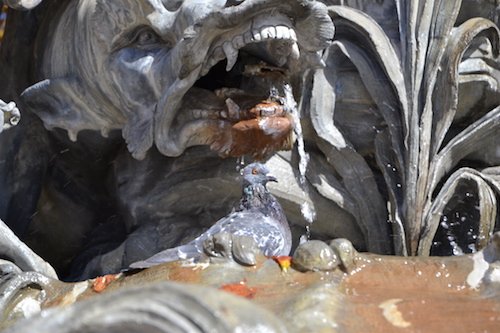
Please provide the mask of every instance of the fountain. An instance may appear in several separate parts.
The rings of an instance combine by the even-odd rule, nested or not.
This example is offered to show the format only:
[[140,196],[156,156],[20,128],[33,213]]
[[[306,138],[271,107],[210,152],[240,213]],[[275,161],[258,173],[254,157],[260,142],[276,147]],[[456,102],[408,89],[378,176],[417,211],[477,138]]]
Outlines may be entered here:
[[[147,332],[190,331],[342,332],[389,331],[495,331],[500,322],[500,225],[499,218],[500,180],[499,126],[500,98],[498,4],[487,0],[446,1],[358,0],[289,1],[265,0],[221,1],[172,0],[4,0],[7,21],[0,47],[0,107],[3,127],[0,137],[1,194],[0,199],[0,328],[10,332],[96,332],[122,329]],[[229,211],[240,195],[237,167],[256,159],[263,160],[280,182],[269,187],[285,210],[295,238],[291,257],[266,258],[257,254],[255,266],[237,265],[227,246],[245,248],[245,242],[222,242],[206,262],[179,261],[142,270],[127,270],[130,264],[194,238]]]

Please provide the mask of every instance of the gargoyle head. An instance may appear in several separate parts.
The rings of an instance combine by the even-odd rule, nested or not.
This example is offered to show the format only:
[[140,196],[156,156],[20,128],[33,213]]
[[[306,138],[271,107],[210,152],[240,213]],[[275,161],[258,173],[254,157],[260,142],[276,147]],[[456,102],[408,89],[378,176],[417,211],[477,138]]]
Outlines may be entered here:
[[67,130],[71,139],[75,140],[78,132],[85,129],[98,130],[105,136],[111,129],[121,129],[130,152],[140,160],[154,143],[163,155],[178,156],[188,147],[196,145],[209,145],[222,156],[235,156],[247,154],[258,156],[270,150],[280,149],[290,143],[290,134],[293,124],[279,97],[283,84],[292,73],[319,60],[319,51],[325,48],[333,38],[334,28],[324,5],[318,2],[301,0],[90,0],[72,0],[62,9],[49,34],[51,38],[44,46],[41,69],[42,81],[26,89],[22,96],[27,106],[40,116],[47,128],[59,127]]

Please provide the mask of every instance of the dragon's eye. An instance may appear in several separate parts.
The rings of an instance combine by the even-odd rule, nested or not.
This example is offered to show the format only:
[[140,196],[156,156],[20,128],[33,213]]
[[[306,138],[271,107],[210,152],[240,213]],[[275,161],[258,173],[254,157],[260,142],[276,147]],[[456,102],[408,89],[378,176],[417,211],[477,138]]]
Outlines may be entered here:
[[135,36],[134,37],[134,41],[136,45],[145,47],[150,46],[157,44],[161,42],[161,39],[152,29],[143,27],[143,28],[136,32]]
[[255,168],[252,169],[252,174],[255,175],[259,174],[258,173],[258,170]]
[[150,26],[138,26],[132,30],[125,33],[113,44],[113,49],[118,50],[124,48],[128,48],[132,47],[145,50],[150,50],[168,47],[169,48],[173,44],[159,36]]

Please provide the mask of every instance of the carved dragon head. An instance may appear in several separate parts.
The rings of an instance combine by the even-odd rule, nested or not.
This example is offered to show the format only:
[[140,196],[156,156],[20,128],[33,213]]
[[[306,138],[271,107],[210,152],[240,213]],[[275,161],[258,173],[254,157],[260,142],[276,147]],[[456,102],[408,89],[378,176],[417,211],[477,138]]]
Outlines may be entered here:
[[[46,127],[66,129],[71,139],[75,140],[79,131],[87,129],[100,131],[105,137],[110,130],[121,129],[129,150],[135,158],[142,159],[154,143],[163,155],[178,156],[188,147],[196,145],[209,145],[222,156],[235,156],[247,154],[259,156],[271,150],[283,148],[290,143],[290,134],[293,124],[280,101],[280,87],[294,72],[319,62],[319,52],[330,44],[334,31],[333,25],[324,5],[318,2],[301,0],[209,0],[74,0],[62,9],[52,29],[51,39],[44,46],[40,76],[44,80],[26,89],[22,95],[26,105],[42,119]],[[270,90],[275,91],[270,98]]]

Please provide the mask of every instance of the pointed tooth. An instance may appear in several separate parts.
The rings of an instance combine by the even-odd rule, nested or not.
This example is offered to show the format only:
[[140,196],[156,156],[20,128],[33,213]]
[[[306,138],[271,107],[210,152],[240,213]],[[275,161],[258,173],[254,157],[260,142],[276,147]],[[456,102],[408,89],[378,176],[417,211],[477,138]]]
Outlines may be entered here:
[[295,41],[292,45],[291,49],[290,56],[292,59],[297,60],[300,58],[300,51],[297,43]]
[[77,140],[77,136],[78,132],[72,130],[68,130],[67,133],[69,138],[72,142],[76,142]]
[[245,44],[249,44],[249,43],[253,42],[253,35],[250,31],[246,31],[248,32],[245,32],[243,36],[244,42]]
[[241,49],[245,44],[243,36],[239,35],[237,36],[235,36],[232,41],[232,44],[235,49]]
[[269,27],[268,30],[269,30],[268,34],[269,32],[269,37],[274,39],[274,37],[275,39],[277,34],[276,32],[276,28],[274,27]]
[[297,41],[297,37],[295,31],[293,29],[289,29],[290,36],[290,40],[291,39],[296,42]]
[[290,30],[288,27],[284,26],[276,26],[276,38],[279,39],[290,39]]
[[262,39],[274,39],[276,36],[276,29],[273,27],[266,27],[262,29],[260,33],[261,33]]
[[323,59],[320,51],[316,52],[308,52],[305,54],[305,58],[308,63],[315,68],[321,68],[325,67],[325,63]]
[[219,61],[223,59],[224,59],[224,53],[222,49],[223,48],[219,46],[215,48],[213,52],[212,57],[211,57],[214,62],[215,60],[215,63],[214,64]]
[[223,119],[227,119],[228,115],[227,111],[222,110],[222,111],[219,112],[219,117]]
[[108,138],[110,130],[109,128],[102,128],[101,130],[101,134],[104,138]]
[[286,56],[282,56],[278,58],[274,61],[276,61],[276,65],[280,67],[284,66],[287,63],[288,59]]
[[238,55],[238,51],[234,48],[230,42],[225,42],[223,45],[223,50],[227,59],[226,71],[230,71],[236,63]]
[[207,61],[203,66],[201,72],[201,76],[205,76],[216,63],[223,59],[224,59],[224,53],[221,47],[217,46],[212,52],[211,55]]
[[202,69],[201,72],[201,74],[200,74],[202,77],[208,74],[208,73],[210,69],[210,67],[206,64],[205,64]]
[[228,110],[229,118],[230,119],[239,120],[240,118],[240,108],[231,98],[227,98],[225,101]]
[[256,42],[260,42],[262,40],[262,36],[261,36],[260,32],[255,30],[256,31],[252,31],[252,35],[253,39],[252,41]]

